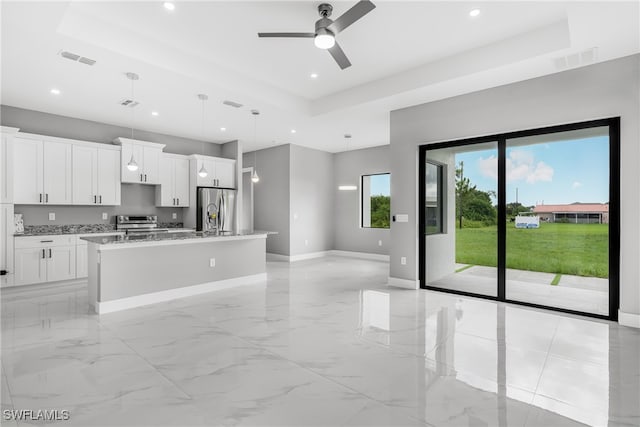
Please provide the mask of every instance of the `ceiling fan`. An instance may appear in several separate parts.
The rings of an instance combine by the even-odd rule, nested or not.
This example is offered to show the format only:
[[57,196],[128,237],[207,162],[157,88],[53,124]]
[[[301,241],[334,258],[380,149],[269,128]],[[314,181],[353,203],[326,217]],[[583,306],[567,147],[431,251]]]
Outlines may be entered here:
[[309,33],[258,33],[258,37],[283,38],[313,38],[315,46],[319,48],[328,50],[342,70],[352,65],[335,39],[336,35],[360,19],[376,7],[370,0],[361,0],[342,15],[335,20],[330,19],[333,8],[329,3],[323,3],[318,6],[318,12],[321,18],[315,23],[315,32]]

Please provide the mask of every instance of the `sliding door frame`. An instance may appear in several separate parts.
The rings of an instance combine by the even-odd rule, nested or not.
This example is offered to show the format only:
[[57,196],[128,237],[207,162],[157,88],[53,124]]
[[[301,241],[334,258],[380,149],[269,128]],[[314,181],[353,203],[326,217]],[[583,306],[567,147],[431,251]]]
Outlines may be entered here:
[[[418,239],[419,243],[419,274],[420,288],[437,291],[511,303],[526,306],[615,321],[618,321],[620,264],[620,117],[607,118],[484,136],[429,144],[419,145],[418,205],[419,209]],[[609,251],[609,315],[603,315],[507,299],[506,294],[506,154],[507,140],[518,138],[563,132],[607,126],[609,130],[609,233],[608,237]],[[497,296],[490,296],[461,291],[433,287],[426,284],[426,209],[426,168],[427,152],[433,150],[474,145],[489,142],[497,142],[498,146],[497,227]],[[447,181],[446,185],[453,185]]]

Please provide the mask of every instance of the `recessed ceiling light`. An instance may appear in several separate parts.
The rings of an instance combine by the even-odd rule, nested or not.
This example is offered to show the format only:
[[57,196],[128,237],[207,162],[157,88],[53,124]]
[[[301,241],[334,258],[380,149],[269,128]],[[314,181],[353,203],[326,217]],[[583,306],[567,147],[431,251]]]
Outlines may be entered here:
[[225,127],[221,127],[220,130],[220,131],[225,132],[226,130],[226,128]]
[[172,2],[166,1],[168,2],[164,2],[163,7],[164,5],[164,8],[170,11],[173,11],[175,8],[175,4]]
[[52,88],[50,91],[51,94],[58,95],[61,93],[59,89],[55,88]]
[[479,15],[480,14],[480,10],[478,9],[474,9],[470,11],[469,14],[471,17],[475,17]]
[[316,73],[312,73],[311,75],[310,73],[310,78],[314,79],[318,78],[318,74]]
[[295,129],[291,129],[291,133],[294,134],[296,133],[296,130]]
[[157,116],[160,114],[156,111],[152,111],[151,114],[153,116]]

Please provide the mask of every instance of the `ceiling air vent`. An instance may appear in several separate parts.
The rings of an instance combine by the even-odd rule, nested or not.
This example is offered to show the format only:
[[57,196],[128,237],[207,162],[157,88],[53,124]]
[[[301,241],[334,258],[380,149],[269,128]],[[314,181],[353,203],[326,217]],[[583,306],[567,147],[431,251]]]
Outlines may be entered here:
[[597,48],[593,47],[580,52],[574,53],[564,56],[553,58],[553,63],[557,70],[564,70],[594,63],[597,61]]
[[222,102],[224,103],[222,104],[236,108],[239,108],[243,106],[244,105],[233,101],[227,100],[226,100]]
[[131,99],[124,99],[120,101],[119,104],[123,106],[133,108],[140,104],[136,101]]
[[66,51],[60,51],[59,53],[63,58],[82,63],[87,65],[92,66],[96,63],[96,61],[92,59],[78,55],[74,53]]

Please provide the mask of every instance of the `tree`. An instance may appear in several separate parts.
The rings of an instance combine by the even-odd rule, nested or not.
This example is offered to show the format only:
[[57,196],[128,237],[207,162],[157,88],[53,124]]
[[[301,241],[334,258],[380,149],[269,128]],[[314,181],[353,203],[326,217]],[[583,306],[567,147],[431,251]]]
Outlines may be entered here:
[[495,197],[495,192],[491,191],[482,191],[477,189],[476,185],[472,185],[469,178],[464,177],[464,163],[461,161],[456,168],[456,198],[457,202],[456,209],[456,214],[458,218],[459,228],[463,228],[463,218],[475,221],[480,221],[492,223],[496,223],[497,212],[491,201],[492,196]]
[[379,195],[371,196],[371,228],[389,228],[390,224],[390,196]]

